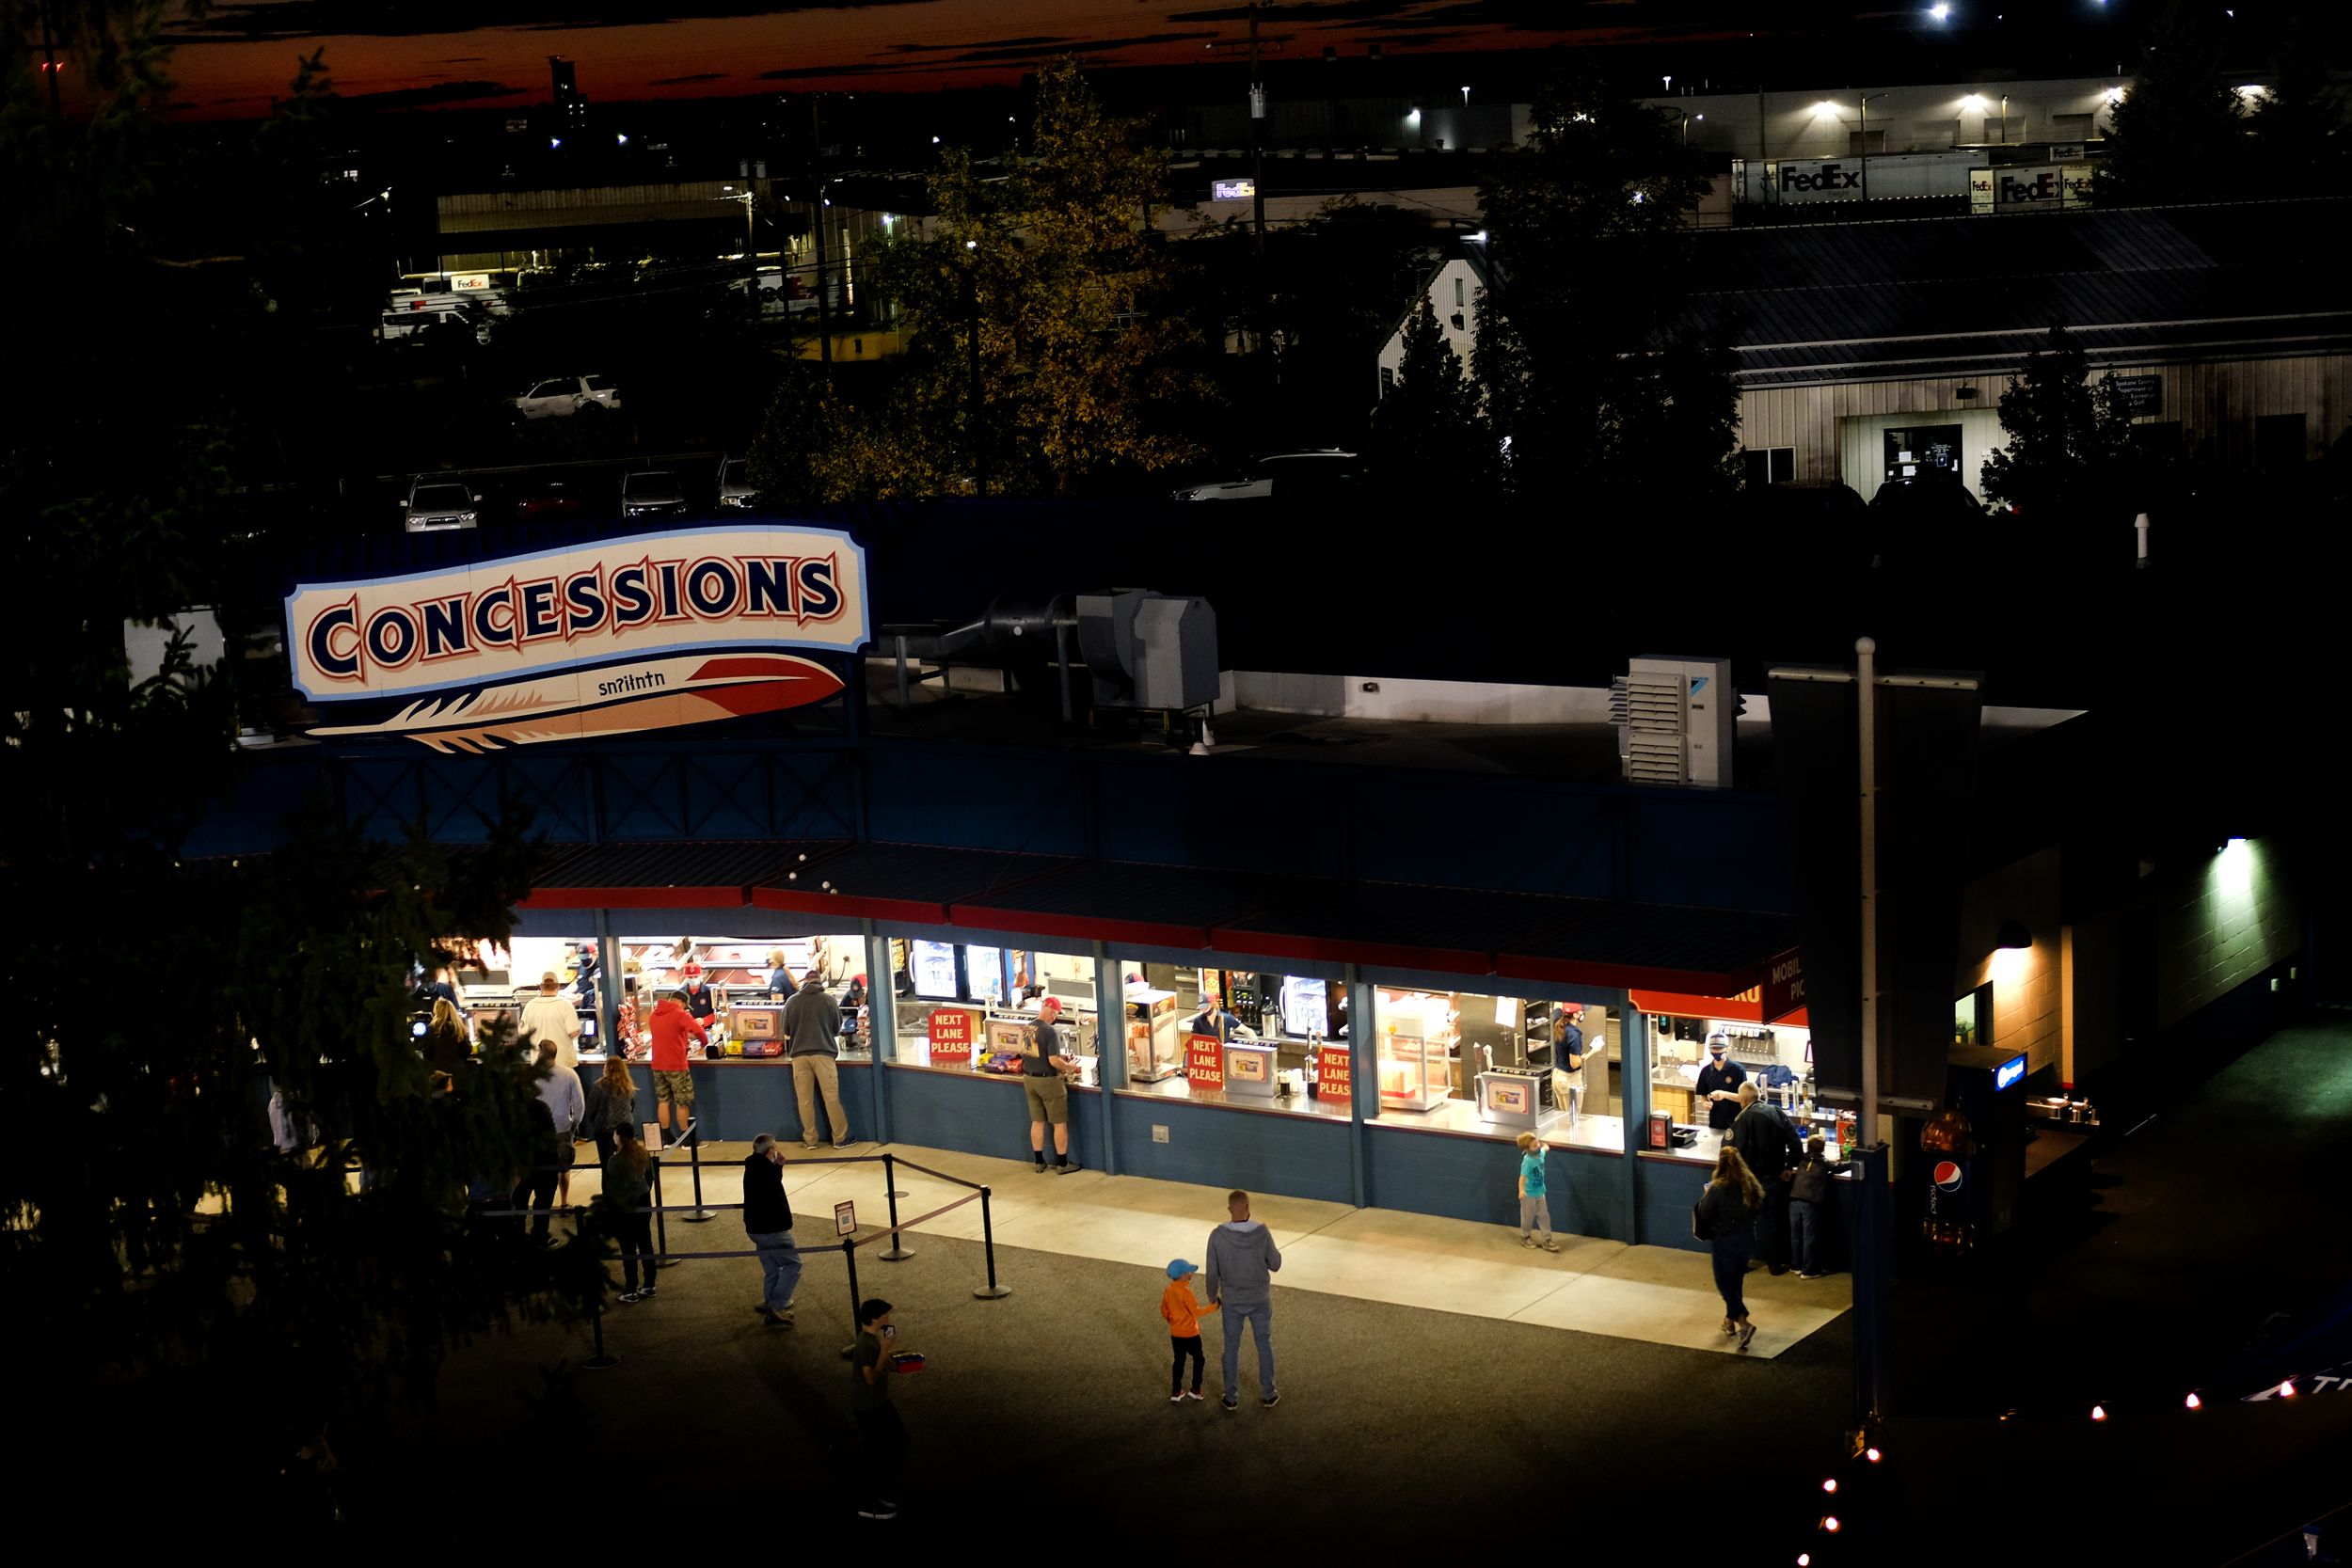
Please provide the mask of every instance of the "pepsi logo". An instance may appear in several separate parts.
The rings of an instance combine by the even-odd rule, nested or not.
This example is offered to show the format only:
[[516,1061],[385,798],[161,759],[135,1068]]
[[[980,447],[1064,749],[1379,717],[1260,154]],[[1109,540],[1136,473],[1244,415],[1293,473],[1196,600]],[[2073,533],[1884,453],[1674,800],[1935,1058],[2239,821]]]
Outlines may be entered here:
[[1937,1164],[1933,1172],[1933,1182],[1940,1191],[1947,1193],[1956,1193],[1962,1188],[1963,1178],[1961,1165],[1952,1161],[1942,1161]]

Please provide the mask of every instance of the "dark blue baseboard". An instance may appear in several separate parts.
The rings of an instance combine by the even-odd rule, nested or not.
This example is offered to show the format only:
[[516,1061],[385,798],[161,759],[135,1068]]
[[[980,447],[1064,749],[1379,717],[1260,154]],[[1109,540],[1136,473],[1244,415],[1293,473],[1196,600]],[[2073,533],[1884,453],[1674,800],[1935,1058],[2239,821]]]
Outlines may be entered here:
[[[888,1074],[892,1137],[897,1142],[1018,1160],[1030,1157],[1027,1108],[1017,1078],[907,1068],[883,1068]],[[1100,1165],[1100,1094],[1073,1088],[1069,1097],[1072,1152],[1085,1164]]]
[[[1110,1098],[1121,1174],[1345,1203],[1351,1200],[1349,1145],[1351,1123],[1327,1117],[1249,1112],[1153,1097],[1114,1095]],[[1154,1124],[1168,1128],[1168,1143],[1153,1143],[1151,1132]]]
[[[747,1141],[764,1132],[796,1144],[802,1135],[792,1071],[785,1059],[725,1065],[698,1061],[691,1068],[696,1095],[694,1109],[704,1136],[712,1140]],[[862,1139],[874,1137],[873,1067],[865,1063],[841,1063],[838,1069],[839,1086],[850,1133]],[[639,1062],[631,1067],[638,1083],[639,1124],[656,1119],[650,1071]],[[817,1107],[820,1123],[825,1114],[820,1096]],[[830,1142],[822,1126],[818,1128],[819,1140]]]
[[[1508,1139],[1464,1137],[1374,1126],[1367,1129],[1367,1196],[1373,1206],[1514,1227],[1518,1222],[1517,1182],[1520,1155]],[[1624,1241],[1631,1238],[1624,1198],[1623,1155],[1554,1149],[1546,1164],[1549,1206],[1554,1231]]]

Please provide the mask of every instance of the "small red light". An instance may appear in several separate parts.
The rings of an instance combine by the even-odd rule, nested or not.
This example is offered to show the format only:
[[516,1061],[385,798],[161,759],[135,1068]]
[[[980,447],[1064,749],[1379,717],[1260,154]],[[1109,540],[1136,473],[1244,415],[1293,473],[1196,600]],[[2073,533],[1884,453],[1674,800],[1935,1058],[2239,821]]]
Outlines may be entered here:
[[1841,1528],[1841,1523],[1836,1515],[1828,1515],[1823,1518],[1820,1528],[1826,1532],[1836,1533]]
[[2185,1396],[2185,1408],[2193,1411],[2201,1408],[2201,1400],[2196,1392],[2192,1391]]
[[2103,1405],[2094,1404],[2090,1414],[2090,1418],[2094,1421],[2103,1421],[2107,1418]]
[[1837,1481],[1833,1478],[1824,1481],[1822,1487],[1823,1492],[1833,1494],[1836,1492],[1838,1485]]
[[1868,1463],[1876,1464],[1881,1461],[1882,1456],[1880,1449],[1873,1447],[1866,1449],[1865,1456]]
[[2283,1382],[2280,1386],[2279,1393],[2280,1397],[2291,1398],[2296,1396],[2297,1391],[2294,1383],[2291,1379]]

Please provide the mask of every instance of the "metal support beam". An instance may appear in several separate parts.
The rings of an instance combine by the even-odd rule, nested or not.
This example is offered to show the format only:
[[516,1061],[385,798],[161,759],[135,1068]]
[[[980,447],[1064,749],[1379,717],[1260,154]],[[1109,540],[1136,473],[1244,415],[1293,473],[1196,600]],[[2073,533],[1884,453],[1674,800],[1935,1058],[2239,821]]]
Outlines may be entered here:
[[860,922],[867,986],[867,1001],[872,1050],[874,1139],[883,1146],[894,1141],[891,1110],[891,1066],[897,1059],[896,1019],[896,993],[891,980],[889,939],[877,934],[876,923],[869,919]]
[[1128,1085],[1125,1042],[1124,988],[1118,968],[1111,963],[1106,945],[1099,941],[1092,944],[1097,1025],[1096,1044],[1101,1131],[1100,1169],[1109,1175],[1119,1174],[1112,1096]]
[[1368,1120],[1378,1113],[1378,1081],[1376,1053],[1376,1005],[1374,986],[1360,979],[1356,965],[1345,967],[1343,981],[1348,1000],[1352,1091],[1351,1100],[1350,1153],[1351,1200],[1358,1209],[1370,1206],[1374,1197],[1368,1168]]

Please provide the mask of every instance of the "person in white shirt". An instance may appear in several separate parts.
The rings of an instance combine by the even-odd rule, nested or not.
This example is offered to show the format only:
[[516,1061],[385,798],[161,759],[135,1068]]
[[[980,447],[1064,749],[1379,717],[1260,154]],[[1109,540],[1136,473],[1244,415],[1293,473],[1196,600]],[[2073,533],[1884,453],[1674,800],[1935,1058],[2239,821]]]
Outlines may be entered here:
[[[561,983],[556,972],[544,972],[538,994],[522,1008],[517,1029],[524,1040],[553,1052],[552,1071],[569,1085],[571,1102],[578,1104],[585,1096],[578,1075],[578,1038],[582,1029],[576,1005],[571,999],[559,994]],[[577,1128],[578,1114],[567,1127],[560,1111],[556,1117],[558,1132],[568,1141]],[[568,1167],[559,1177],[558,1202],[568,1207]]]

